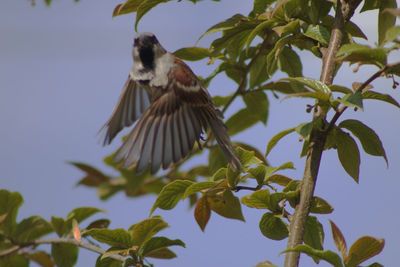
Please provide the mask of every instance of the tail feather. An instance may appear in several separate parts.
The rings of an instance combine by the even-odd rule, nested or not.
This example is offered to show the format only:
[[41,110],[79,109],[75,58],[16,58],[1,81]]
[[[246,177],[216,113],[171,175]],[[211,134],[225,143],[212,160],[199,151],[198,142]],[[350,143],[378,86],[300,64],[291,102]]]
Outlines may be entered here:
[[229,137],[227,130],[227,128],[222,121],[218,118],[213,118],[209,120],[209,124],[212,131],[220,147],[224,153],[228,162],[231,166],[234,171],[240,171],[241,169],[241,163],[235,149],[232,144]]

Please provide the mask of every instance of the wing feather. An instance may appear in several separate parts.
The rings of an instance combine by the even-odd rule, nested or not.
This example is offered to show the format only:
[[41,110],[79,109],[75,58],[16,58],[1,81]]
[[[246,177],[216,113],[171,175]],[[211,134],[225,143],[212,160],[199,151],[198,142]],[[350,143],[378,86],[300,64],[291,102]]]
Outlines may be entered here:
[[[122,92],[112,113],[108,121],[102,127],[99,132],[105,131],[105,134],[103,144],[104,145],[110,144],[116,135],[125,127],[132,125],[149,105],[149,97],[147,92],[143,88],[139,87],[135,81],[131,80],[129,75],[123,87]],[[140,108],[138,111],[137,109],[139,103]],[[139,94],[142,97],[138,97]]]

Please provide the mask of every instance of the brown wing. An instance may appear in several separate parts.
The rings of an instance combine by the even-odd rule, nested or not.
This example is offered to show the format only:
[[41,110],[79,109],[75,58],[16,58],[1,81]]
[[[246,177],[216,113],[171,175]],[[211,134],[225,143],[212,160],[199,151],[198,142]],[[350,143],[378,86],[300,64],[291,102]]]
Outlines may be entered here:
[[114,137],[125,127],[132,125],[147,108],[150,104],[149,98],[148,94],[145,89],[139,87],[135,81],[131,80],[129,75],[123,87],[121,94],[115,107],[110,118],[101,129],[100,132],[105,131],[104,141],[103,145],[110,144]]
[[128,167],[136,163],[136,171],[139,173],[145,170],[150,163],[151,165],[151,173],[155,173],[161,166],[165,169],[172,163],[176,163],[186,156],[192,149],[195,142],[199,140],[202,132],[202,128],[206,129],[209,124],[219,144],[227,157],[228,160],[235,169],[240,169],[240,162],[231,143],[225,126],[222,121],[222,114],[214,106],[209,95],[186,64],[177,59],[175,65],[168,74],[168,85],[164,88],[154,91],[150,105],[116,154],[114,160],[117,161],[125,160],[124,167]]

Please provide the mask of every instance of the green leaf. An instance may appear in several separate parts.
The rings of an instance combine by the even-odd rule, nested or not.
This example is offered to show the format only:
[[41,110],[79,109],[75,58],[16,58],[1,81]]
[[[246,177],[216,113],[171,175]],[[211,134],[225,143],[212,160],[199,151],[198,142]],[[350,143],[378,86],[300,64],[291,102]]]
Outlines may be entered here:
[[302,84],[308,87],[313,90],[313,91],[322,93],[325,95],[329,96],[331,93],[331,91],[328,86],[323,83],[320,81],[315,79],[302,77],[288,77],[290,78],[280,79],[282,80],[286,80],[292,82],[297,82]]
[[13,231],[17,226],[16,219],[19,207],[23,204],[23,199],[19,192],[11,192],[2,188],[0,191],[0,216],[6,216],[0,225],[0,231],[7,235],[12,235]]
[[134,12],[136,12],[139,5],[145,0],[127,0],[124,4],[120,4],[115,7],[113,13],[113,17],[117,16]]
[[349,94],[346,95],[341,99],[338,101],[341,103],[345,106],[352,107],[356,107],[362,110],[363,110],[363,105],[362,100],[363,98],[361,93],[360,92],[357,92]]
[[95,267],[120,267],[122,266],[122,262],[118,261],[108,257],[103,259],[101,254],[97,259],[96,262]]
[[310,246],[315,249],[321,250],[323,249],[324,233],[322,224],[319,222],[315,216],[308,216],[307,218],[305,230],[303,238],[305,244],[309,245]]
[[300,20],[298,19],[296,19],[284,25],[274,27],[273,30],[281,37],[283,37],[290,34],[295,34],[299,33],[300,29]]
[[59,217],[52,216],[51,219],[51,224],[53,228],[59,237],[61,237],[67,234],[68,234],[69,230],[67,229],[67,225],[64,219]]
[[225,156],[223,152],[219,147],[220,146],[212,146],[214,147],[210,148],[209,155],[209,167],[212,173],[214,173],[221,169],[221,168],[225,168],[227,165],[228,164]]
[[266,57],[265,55],[261,55],[256,58],[254,62],[251,66],[249,73],[249,89],[253,89],[265,81],[270,78],[270,77],[267,71],[267,66]]
[[171,259],[177,257],[177,256],[174,252],[167,248],[161,248],[157,250],[154,250],[148,253],[146,257],[156,258],[161,259]]
[[378,43],[379,45],[383,45],[388,30],[395,25],[396,20],[396,16],[393,15],[383,11],[387,8],[397,8],[396,0],[384,0],[386,1],[381,1],[381,4],[379,9],[378,20]]
[[207,195],[203,195],[199,200],[196,205],[194,212],[194,215],[195,219],[202,231],[204,231],[207,224],[210,218],[211,214],[210,207],[208,202]]
[[283,186],[287,186],[293,179],[290,178],[286,176],[279,174],[274,174],[270,176],[269,176],[265,182],[268,183],[274,183]]
[[169,226],[168,225],[162,218],[158,217],[154,217],[142,221],[138,223],[133,227],[132,234],[132,239],[133,245],[136,245],[141,246],[147,242],[149,240],[157,233],[162,230]]
[[207,34],[209,34],[213,33],[230,29],[234,28],[235,26],[240,20],[245,19],[247,18],[240,14],[236,14],[230,18],[219,23],[218,23],[210,28],[204,33],[199,37],[198,41]]
[[346,262],[347,258],[347,245],[344,237],[339,228],[330,220],[329,220],[331,227],[332,234],[336,247],[340,252],[344,261]]
[[77,260],[79,250],[77,246],[72,244],[64,243],[52,243],[51,253],[57,266],[60,267],[69,267],[74,266]]
[[33,240],[50,233],[53,232],[53,228],[50,223],[49,223],[45,220],[39,216],[32,216],[30,217],[25,219],[21,221],[18,225],[16,229],[15,237],[18,242],[25,242]]
[[388,162],[386,154],[381,141],[375,132],[370,128],[361,122],[357,120],[345,120],[340,123],[338,127],[347,129],[352,132],[352,134],[358,138],[365,152],[371,155],[378,156],[382,156],[385,160],[388,166]]
[[165,3],[171,1],[169,0],[145,0],[141,2],[136,12],[135,30],[137,31],[137,26],[141,18],[154,7],[161,3]]
[[348,174],[358,183],[359,177],[359,172],[360,158],[359,151],[357,145],[352,137],[348,134],[340,130],[336,132],[337,151],[339,159],[343,167]]
[[256,178],[258,184],[261,185],[263,184],[266,177],[267,170],[265,165],[259,165],[255,167],[248,170],[249,173],[255,178]]
[[150,212],[151,215],[157,207],[165,210],[169,210],[175,207],[177,203],[181,200],[186,190],[193,182],[188,180],[177,180],[168,184],[162,189],[157,198]]
[[278,68],[287,73],[289,77],[299,77],[303,76],[302,71],[302,64],[300,58],[297,54],[297,53],[293,51],[294,50],[285,46],[282,50],[278,57]]
[[339,92],[345,94],[352,94],[353,92],[352,90],[346,87],[338,85],[333,85],[329,86],[329,87],[332,92]]
[[184,47],[186,48],[182,48],[174,52],[174,55],[184,60],[195,61],[203,59],[208,57],[209,55],[209,51],[207,48],[195,47]]
[[275,240],[281,240],[287,237],[288,237],[288,226],[284,223],[282,219],[276,216],[271,213],[267,212],[262,217],[259,224],[259,227],[263,235],[267,237],[268,238]]
[[305,123],[302,123],[295,127],[296,132],[300,135],[306,138],[307,137],[309,136],[313,127],[313,122],[309,122]]
[[186,247],[185,243],[178,239],[172,240],[165,237],[153,237],[147,241],[141,249],[141,253],[144,257],[145,256],[153,251],[154,251],[158,250],[162,248],[166,248],[172,246],[177,246]]
[[101,212],[105,212],[105,210],[100,209],[93,207],[80,207],[71,211],[66,218],[67,222],[70,221],[72,222],[72,219],[76,219],[78,223],[79,223],[90,217],[95,214]]
[[371,99],[378,100],[389,103],[399,108],[400,108],[400,104],[393,98],[389,95],[388,94],[384,94],[370,90],[367,91],[362,93],[362,98],[365,99]]
[[317,41],[321,43],[322,45],[327,46],[329,42],[330,38],[330,33],[328,29],[321,25],[309,25],[306,30],[304,34],[304,35]]
[[194,183],[187,187],[182,198],[186,198],[191,195],[195,193],[199,192],[203,190],[211,188],[216,186],[219,183],[212,181],[202,181],[204,182],[200,182]]
[[254,0],[253,11],[256,15],[258,15],[264,12],[272,3],[276,1],[277,0]]
[[313,196],[310,206],[310,211],[311,213],[324,214],[330,214],[334,210],[332,206],[325,200],[317,196],[315,196],[314,198]]
[[353,266],[357,266],[361,263],[378,254],[382,251],[385,243],[384,239],[379,239],[369,236],[363,236],[353,243],[349,250],[348,257],[346,262],[346,266],[352,267]]
[[248,36],[247,40],[246,41],[246,51],[247,53],[249,48],[251,44],[251,43],[254,39],[258,33],[265,29],[269,28],[269,29],[273,27],[276,22],[272,20],[265,20],[258,24],[251,32]]
[[400,27],[398,26],[394,26],[388,29],[387,28],[385,39],[383,41],[384,44],[387,43],[395,41],[400,35]]
[[226,178],[226,174],[227,168],[220,168],[220,169],[216,171],[213,175],[210,180],[214,181],[218,181],[219,180],[224,179]]
[[80,180],[78,184],[83,184],[83,185],[96,187],[100,185],[102,183],[107,182],[111,179],[102,173],[102,172],[95,168],[87,164],[86,164],[79,162],[67,162],[70,164],[74,166],[82,171],[86,173],[86,176]]
[[110,220],[106,219],[98,219],[100,220],[96,220],[89,224],[86,229],[100,228],[108,228],[109,224],[110,224]]
[[[259,89],[275,91],[284,94],[290,94],[302,92],[306,92],[309,90],[307,90],[300,84],[291,83],[289,82],[278,81],[276,82],[272,82],[264,85]],[[274,97],[278,98],[277,96]]]
[[266,95],[263,91],[250,91],[243,95],[243,99],[250,113],[251,113],[258,116],[260,121],[265,125],[267,121],[269,108],[269,103],[268,99]]
[[324,260],[336,267],[343,267],[343,264],[338,254],[335,253],[329,250],[324,251],[315,249],[307,245],[297,245],[295,248],[291,249],[287,249],[283,251],[282,252],[282,253],[291,252],[302,252],[312,257],[316,257],[322,260]]
[[53,260],[48,253],[47,253],[43,251],[36,251],[38,252],[31,253],[28,255],[29,259],[37,263],[42,267],[54,267],[55,264]]
[[247,129],[255,124],[259,121],[261,115],[252,113],[249,109],[245,108],[240,110],[229,118],[225,123],[228,129],[228,132],[230,136],[232,136]]
[[222,216],[226,218],[235,219],[239,220],[244,221],[244,217],[243,216],[240,202],[238,198],[234,196],[230,190],[225,190],[221,195],[221,193],[213,194],[207,194],[207,198],[210,209]]
[[237,153],[242,165],[245,167],[251,166],[251,165],[263,163],[263,161],[258,158],[260,157],[257,156],[255,151],[245,149],[239,146],[237,149]]
[[20,254],[13,254],[8,257],[4,257],[0,258],[0,266],[3,267],[17,267],[15,266],[22,267],[29,267],[29,259],[27,259],[24,255]]
[[212,98],[212,100],[215,105],[215,106],[220,107],[226,105],[231,98],[232,98],[233,94],[231,94],[227,96],[221,96],[217,95]]
[[270,195],[268,190],[266,189],[264,190],[259,190],[249,195],[245,196],[241,198],[241,202],[245,205],[251,208],[266,209],[268,209],[269,205],[269,197]]
[[379,8],[381,4],[382,0],[365,0],[364,3],[364,4],[361,10],[360,9],[360,13],[363,12],[370,10],[376,9],[380,9]]
[[[256,148],[253,146],[245,143],[235,142],[236,151],[238,152],[239,158],[241,158],[242,165],[243,164],[244,164],[248,166],[259,163],[263,163],[267,165],[269,165],[269,164],[262,153]],[[248,151],[249,152],[254,152],[254,154],[251,153],[252,157],[247,158]],[[247,152],[242,154],[242,150]]]
[[383,48],[370,48],[369,46],[359,45],[354,43],[352,44],[346,44],[342,46],[339,50],[337,54],[337,59],[340,61],[349,61],[351,65],[352,63],[366,64],[372,64],[377,66],[381,68],[385,66],[387,62],[387,51]]
[[292,127],[294,128],[291,128],[284,130],[280,132],[272,138],[271,139],[268,144],[267,147],[266,151],[265,156],[269,156],[268,155],[272,149],[273,149],[280,139],[281,139],[287,135],[295,131],[296,127]]
[[131,235],[125,230],[120,228],[116,229],[97,229],[96,228],[85,231],[85,234],[90,236],[96,240],[100,242],[105,243],[113,247],[122,248],[127,248],[131,247],[133,243],[132,242]]

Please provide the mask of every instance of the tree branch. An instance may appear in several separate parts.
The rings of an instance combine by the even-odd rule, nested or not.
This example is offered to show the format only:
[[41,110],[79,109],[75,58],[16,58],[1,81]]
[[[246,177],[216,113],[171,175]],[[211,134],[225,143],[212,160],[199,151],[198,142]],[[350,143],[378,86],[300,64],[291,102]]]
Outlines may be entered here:
[[[371,83],[376,79],[380,77],[382,74],[395,67],[400,66],[400,62],[399,61],[398,63],[387,65],[382,69],[373,74],[370,78],[369,78],[359,87],[357,89],[355,92],[355,93],[360,92],[361,94],[363,90]],[[346,106],[342,106],[335,114],[329,124],[327,131],[328,132],[334,127],[336,123],[339,118],[348,107]]]
[[[42,244],[58,244],[62,243],[67,244],[72,244],[92,251],[101,254],[103,254],[107,252],[103,249],[94,245],[77,241],[77,240],[69,238],[52,238],[50,239],[43,239],[35,240],[17,245],[7,250],[3,251],[0,252],[0,257],[12,254],[22,248],[27,247],[34,246]],[[126,258],[122,256],[116,254],[114,255],[110,255],[110,258],[123,262],[127,259]]]
[[[287,248],[291,249],[302,243],[307,218],[316,183],[322,155],[327,136],[327,131],[322,131],[315,123],[310,134],[310,139],[308,147],[300,195],[300,200],[295,209],[290,225]],[[356,7],[360,4],[361,0],[337,0],[336,14],[328,48],[323,57],[322,71],[319,79],[324,83],[328,85],[332,83],[336,67],[335,58],[343,40],[345,23],[350,19],[353,14]],[[299,252],[288,252],[285,257],[285,267],[297,267],[299,262]],[[326,116],[321,108],[316,105],[313,116],[313,121],[321,120],[324,121]]]
[[269,39],[268,36],[267,36],[259,48],[256,52],[254,56],[244,70],[243,73],[242,79],[237,89],[230,99],[227,102],[222,110],[223,114],[233,102],[238,95],[242,93],[245,89],[246,83],[246,79],[247,75],[257,59],[261,54],[263,50],[267,47]]

